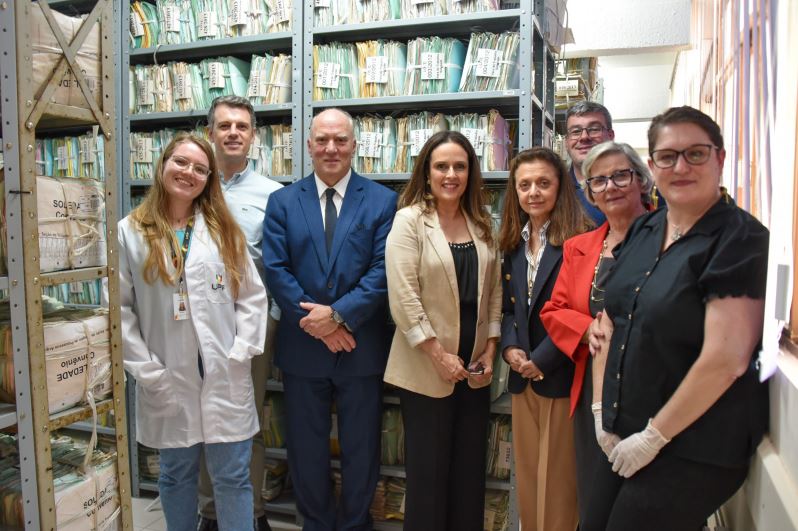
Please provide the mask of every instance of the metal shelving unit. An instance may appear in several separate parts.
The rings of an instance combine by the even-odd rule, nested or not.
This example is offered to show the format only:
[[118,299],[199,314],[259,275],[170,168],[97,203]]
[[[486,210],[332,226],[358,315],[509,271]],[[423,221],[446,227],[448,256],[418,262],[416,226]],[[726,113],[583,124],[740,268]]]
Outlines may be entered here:
[[[10,301],[16,406],[0,405],[0,427],[7,428],[16,424],[20,461],[22,504],[25,530],[55,530],[56,511],[51,458],[50,437],[54,430],[91,419],[93,415],[115,410],[119,503],[123,530],[132,530],[127,437],[122,360],[116,246],[117,181],[115,140],[119,135],[116,108],[118,96],[112,73],[119,59],[118,3],[108,0],[89,0],[40,2],[41,10],[63,52],[58,67],[40,91],[33,83],[32,40],[29,30],[32,2],[27,0],[0,3],[0,84],[2,88],[2,131],[5,165],[5,192],[8,246],[8,277],[0,280],[0,287],[8,289]],[[40,272],[34,138],[43,131],[72,130],[97,124],[105,137],[105,183],[107,266],[48,273]],[[42,311],[42,286],[108,278],[112,397],[90,406],[79,406],[51,415],[49,411]],[[94,26],[99,26],[102,88],[101,103],[96,102],[80,69],[75,62],[76,53]],[[78,85],[86,101],[86,108],[54,104],[49,101],[68,65],[76,75]],[[73,14],[89,13],[76,37],[70,42],[65,39],[53,17],[51,7]]]

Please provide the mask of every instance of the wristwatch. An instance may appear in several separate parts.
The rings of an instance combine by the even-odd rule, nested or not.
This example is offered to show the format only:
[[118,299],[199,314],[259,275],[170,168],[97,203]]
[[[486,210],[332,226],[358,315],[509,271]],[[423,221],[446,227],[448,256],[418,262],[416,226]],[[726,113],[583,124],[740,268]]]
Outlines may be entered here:
[[330,315],[331,320],[335,322],[339,325],[344,327],[347,331],[351,332],[351,330],[347,324],[342,316],[334,309],[332,309],[331,316]]

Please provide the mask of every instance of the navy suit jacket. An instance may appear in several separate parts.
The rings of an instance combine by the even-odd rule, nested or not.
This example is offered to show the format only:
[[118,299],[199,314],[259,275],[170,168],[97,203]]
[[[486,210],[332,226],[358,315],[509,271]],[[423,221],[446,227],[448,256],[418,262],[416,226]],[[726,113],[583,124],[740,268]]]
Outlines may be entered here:
[[[360,176],[352,171],[339,214],[330,254],[327,253],[319,196],[313,174],[271,194],[267,205],[263,227],[263,260],[268,288],[281,310],[281,323],[277,330],[275,364],[288,374],[307,377],[362,376],[382,374],[386,364],[390,335],[387,329],[387,286],[384,261],[385,243],[393,221],[397,202],[396,192]],[[357,345],[352,352],[331,353],[322,341],[313,338],[300,328],[299,322],[308,312],[300,308],[299,302],[313,302],[331,306],[340,313],[352,331]]]
[[514,250],[504,255],[502,280],[503,284],[503,306],[501,348],[502,354],[507,347],[516,347],[526,352],[528,357],[543,373],[544,379],[540,381],[530,381],[511,369],[508,390],[513,393],[521,393],[529,382],[536,394],[550,398],[568,397],[574,374],[574,363],[555,346],[540,320],[540,312],[544,304],[550,299],[562,262],[562,247],[556,247],[547,243],[540,261],[531,298],[531,304],[527,304],[527,262],[525,254],[525,243],[523,239]]

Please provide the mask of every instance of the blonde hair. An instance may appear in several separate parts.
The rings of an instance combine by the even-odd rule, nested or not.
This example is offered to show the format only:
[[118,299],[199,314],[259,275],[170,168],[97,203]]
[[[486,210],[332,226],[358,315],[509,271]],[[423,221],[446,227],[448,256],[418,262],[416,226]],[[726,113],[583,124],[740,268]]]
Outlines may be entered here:
[[[246,257],[246,240],[241,230],[227,207],[221,188],[219,176],[212,148],[206,140],[185,132],[179,132],[163,151],[158,161],[154,181],[143,201],[130,215],[136,227],[143,235],[149,249],[144,264],[143,279],[152,285],[159,277],[165,284],[175,285],[184,271],[183,254],[177,251],[182,247],[168,219],[169,197],[163,182],[164,166],[178,146],[185,143],[192,143],[199,147],[208,158],[210,173],[204,189],[194,201],[193,209],[202,213],[210,235],[219,250],[226,270],[233,296],[237,297],[240,284],[247,270],[248,264]],[[175,258],[174,271],[171,275],[167,260],[172,257],[174,251]]]

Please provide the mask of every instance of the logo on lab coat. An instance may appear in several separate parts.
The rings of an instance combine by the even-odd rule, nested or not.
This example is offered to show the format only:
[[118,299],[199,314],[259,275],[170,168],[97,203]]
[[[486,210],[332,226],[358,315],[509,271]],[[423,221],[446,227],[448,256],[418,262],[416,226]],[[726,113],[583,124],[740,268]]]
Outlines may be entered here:
[[216,283],[212,284],[211,287],[214,290],[223,290],[225,289],[223,277],[221,274],[216,274],[215,277]]

